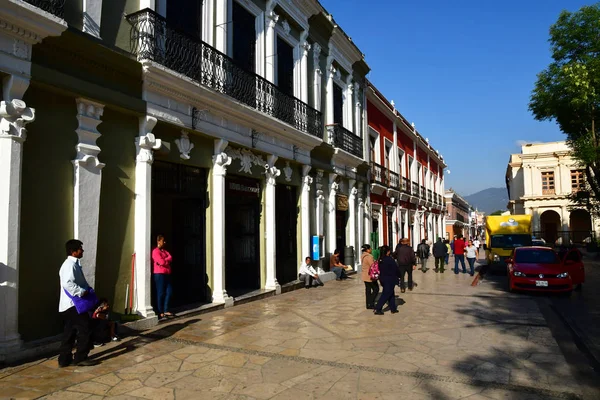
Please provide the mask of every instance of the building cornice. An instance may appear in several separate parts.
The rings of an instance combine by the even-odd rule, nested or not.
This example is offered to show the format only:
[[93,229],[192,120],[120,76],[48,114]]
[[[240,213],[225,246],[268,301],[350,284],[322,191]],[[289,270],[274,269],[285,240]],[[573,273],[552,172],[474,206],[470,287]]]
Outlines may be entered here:
[[5,0],[0,3],[0,31],[11,36],[17,40],[21,40],[31,45],[41,42],[45,37],[52,36],[59,36],[63,31],[67,29],[67,25],[65,21],[26,2],[21,0]]

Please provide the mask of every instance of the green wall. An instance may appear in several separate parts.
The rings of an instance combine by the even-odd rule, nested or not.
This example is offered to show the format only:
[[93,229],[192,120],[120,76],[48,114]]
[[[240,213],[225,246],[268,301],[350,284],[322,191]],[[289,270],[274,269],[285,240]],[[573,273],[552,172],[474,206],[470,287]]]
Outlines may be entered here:
[[106,164],[102,171],[102,179],[98,236],[98,245],[96,267],[96,291],[99,296],[108,298],[116,312],[124,312],[126,285],[130,283],[131,273],[131,258],[134,251],[134,217],[135,153],[135,138],[138,133],[138,117],[131,115],[126,115],[109,108],[105,108],[101,124],[97,127],[102,136],[98,139],[97,144],[102,150],[99,156],[100,161]]
[[58,305],[60,289],[58,272],[66,256],[64,243],[73,236],[73,185],[74,173],[72,161],[76,156],[75,146],[78,140],[75,131],[77,127],[75,99],[43,90],[35,86],[31,86],[23,97],[28,106],[36,108],[36,121],[27,125],[28,133],[23,148],[21,207],[20,259],[19,268],[19,329],[23,340],[27,341],[58,334],[63,328],[58,312]]

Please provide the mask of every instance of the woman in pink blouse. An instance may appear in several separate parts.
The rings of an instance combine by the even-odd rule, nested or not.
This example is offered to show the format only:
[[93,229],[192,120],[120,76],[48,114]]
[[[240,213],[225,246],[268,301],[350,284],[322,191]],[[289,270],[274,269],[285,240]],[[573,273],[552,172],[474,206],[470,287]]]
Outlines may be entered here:
[[171,268],[172,256],[164,247],[166,242],[163,235],[157,235],[157,247],[153,249],[152,254],[153,268],[157,297],[157,305],[159,318],[172,317],[173,315],[169,310],[169,301],[172,293],[171,278]]

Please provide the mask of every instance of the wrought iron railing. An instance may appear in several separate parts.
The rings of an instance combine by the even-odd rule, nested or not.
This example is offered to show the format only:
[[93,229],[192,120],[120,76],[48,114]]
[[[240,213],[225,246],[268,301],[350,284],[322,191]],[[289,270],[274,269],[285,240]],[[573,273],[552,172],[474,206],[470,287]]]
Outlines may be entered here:
[[149,9],[145,9],[125,17],[132,26],[130,36],[132,51],[139,60],[145,59],[153,61],[184,75],[207,87],[231,97],[248,106],[282,121],[301,131],[322,139],[323,135],[322,114],[297,98],[281,91],[277,86],[252,72],[246,70],[229,57],[199,39],[170,27],[165,18]]
[[411,193],[411,186],[409,181],[408,178],[404,177],[402,177],[401,182],[402,185],[401,190],[406,193],[409,194]]
[[350,131],[339,124],[332,124],[326,126],[330,136],[330,144],[358,157],[361,158],[363,157],[363,152],[362,139],[354,134]]
[[66,0],[26,0],[24,1],[30,4],[54,15],[64,20],[64,7]]
[[415,182],[412,182],[412,195],[416,197],[420,196],[419,195],[419,184]]
[[426,194],[425,187],[422,185],[420,185],[420,196],[423,200],[424,199],[426,198]]
[[384,180],[384,172],[385,168],[382,166],[372,161],[371,166],[371,171],[372,181],[383,186],[385,185]]
[[433,192],[429,189],[427,189],[427,200],[431,202],[435,201],[434,200],[433,196]]
[[388,170],[388,187],[392,188],[393,189],[399,190],[399,175],[396,173],[392,171]]

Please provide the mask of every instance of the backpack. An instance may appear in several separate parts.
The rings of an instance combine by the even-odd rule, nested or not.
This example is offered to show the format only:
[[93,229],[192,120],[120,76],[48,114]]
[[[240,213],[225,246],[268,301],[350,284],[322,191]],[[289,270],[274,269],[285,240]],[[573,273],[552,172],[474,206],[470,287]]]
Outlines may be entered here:
[[369,271],[369,276],[371,279],[372,280],[378,280],[379,278],[380,273],[377,259],[376,261],[372,262],[374,263],[370,266]]

